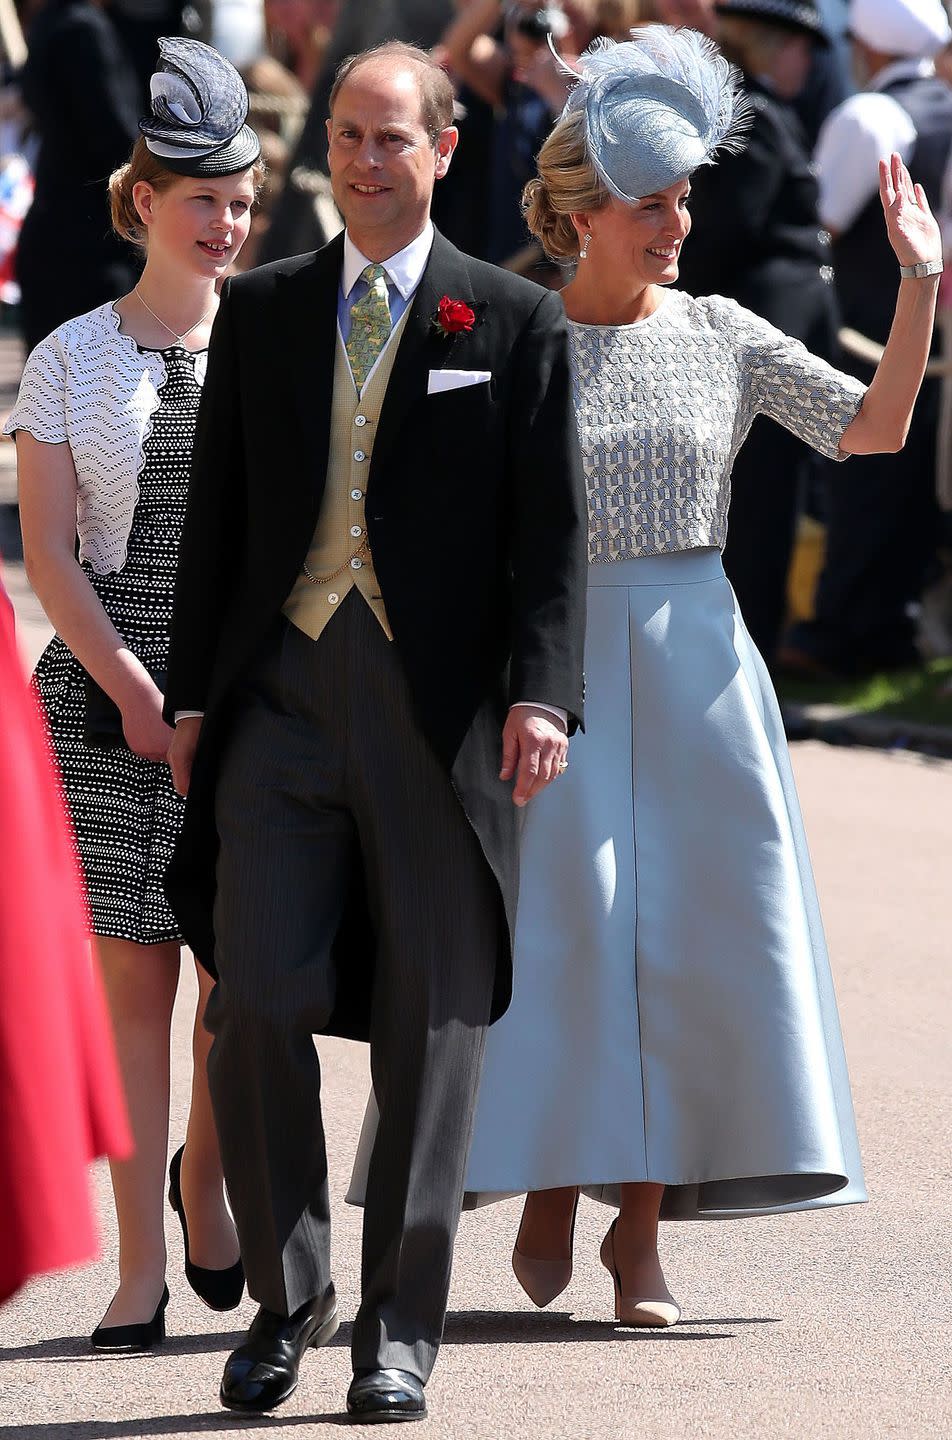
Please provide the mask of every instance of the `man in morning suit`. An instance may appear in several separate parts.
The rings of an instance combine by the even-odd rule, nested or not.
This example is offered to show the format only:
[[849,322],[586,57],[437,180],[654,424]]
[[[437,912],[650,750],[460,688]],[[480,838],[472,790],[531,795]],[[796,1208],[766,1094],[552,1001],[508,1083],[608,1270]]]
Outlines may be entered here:
[[461,254],[431,228],[433,182],[446,174],[456,142],[449,82],[423,52],[394,43],[345,61],[331,100],[329,165],[346,232],[320,251],[265,267],[226,283],[211,345],[182,547],[166,701],[177,728],[169,759],[190,803],[167,889],[191,944],[219,978],[208,1008],[211,1089],[250,1290],[262,1309],[225,1368],[220,1398],[229,1409],[270,1410],[294,1390],[304,1349],[327,1342],[337,1325],[329,1252],[329,1200],[314,1032],[369,1039],[380,1126],[370,1166],[348,1411],[366,1419],[419,1419],[442,1331],[485,1029],[508,1006],[516,883],[518,808],[558,775],[581,711],[587,514],[572,411],[564,313],[555,294]]

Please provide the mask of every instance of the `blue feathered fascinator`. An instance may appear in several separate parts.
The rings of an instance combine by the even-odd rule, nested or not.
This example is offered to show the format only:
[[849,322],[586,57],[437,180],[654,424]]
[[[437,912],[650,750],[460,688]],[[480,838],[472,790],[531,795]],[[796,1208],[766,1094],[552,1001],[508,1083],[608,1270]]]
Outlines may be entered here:
[[712,40],[691,29],[654,25],[632,31],[631,41],[598,40],[581,56],[572,72],[577,81],[566,103],[564,115],[584,110],[588,151],[597,172],[611,194],[628,203],[662,191],[713,159],[718,150],[741,150],[750,108],[742,93],[740,72],[725,59]]

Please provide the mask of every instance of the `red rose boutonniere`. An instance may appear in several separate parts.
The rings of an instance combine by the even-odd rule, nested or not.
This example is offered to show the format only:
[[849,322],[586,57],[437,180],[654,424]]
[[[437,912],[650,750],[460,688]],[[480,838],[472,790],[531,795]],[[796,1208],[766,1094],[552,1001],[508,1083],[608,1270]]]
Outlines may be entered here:
[[442,334],[451,337],[461,333],[470,333],[473,329],[477,318],[474,310],[463,301],[452,299],[448,296],[444,295],[439,302],[438,308],[433,320],[434,327]]

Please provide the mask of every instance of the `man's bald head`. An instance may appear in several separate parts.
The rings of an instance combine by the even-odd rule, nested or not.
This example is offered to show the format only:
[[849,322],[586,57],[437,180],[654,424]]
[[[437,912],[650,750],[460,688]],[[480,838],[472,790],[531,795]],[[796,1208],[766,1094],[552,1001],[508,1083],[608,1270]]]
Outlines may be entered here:
[[329,111],[333,115],[336,100],[344,84],[358,68],[370,65],[391,76],[401,71],[411,74],[416,82],[420,98],[423,124],[434,146],[442,132],[453,125],[454,95],[452,84],[444,71],[425,50],[404,42],[390,41],[346,58],[338,68],[329,101]]

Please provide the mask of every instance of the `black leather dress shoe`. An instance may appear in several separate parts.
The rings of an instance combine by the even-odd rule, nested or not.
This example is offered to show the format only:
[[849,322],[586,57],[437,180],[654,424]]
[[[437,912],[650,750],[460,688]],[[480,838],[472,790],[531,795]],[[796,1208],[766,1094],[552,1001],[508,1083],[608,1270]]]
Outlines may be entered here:
[[382,1369],[358,1372],[351,1383],[347,1398],[347,1412],[363,1423],[423,1420],[427,1414],[423,1383],[415,1374],[399,1369]]
[[297,1386],[300,1361],[306,1349],[324,1346],[337,1331],[339,1323],[336,1295],[332,1285],[323,1296],[307,1301],[288,1318],[261,1307],[249,1330],[246,1342],[231,1355],[226,1363],[220,1390],[221,1404],[231,1410],[259,1413],[271,1410],[288,1398]]

